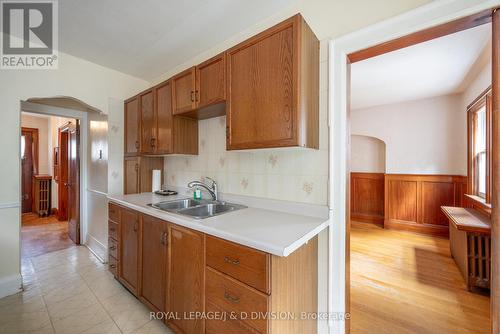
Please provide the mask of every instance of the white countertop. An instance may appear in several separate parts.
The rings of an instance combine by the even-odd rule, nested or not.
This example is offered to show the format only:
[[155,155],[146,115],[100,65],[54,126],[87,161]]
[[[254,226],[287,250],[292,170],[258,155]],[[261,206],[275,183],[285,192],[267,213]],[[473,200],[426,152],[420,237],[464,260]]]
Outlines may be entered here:
[[[173,196],[161,196],[150,193],[128,195],[109,195],[108,199],[112,202],[166,221],[253,248],[278,256],[287,256],[296,250],[328,226],[329,222],[326,217],[321,218],[294,214],[252,207],[239,210],[204,219],[196,219],[152,208],[148,204],[179,199],[188,198],[186,194]],[[239,201],[238,204],[246,204]]]

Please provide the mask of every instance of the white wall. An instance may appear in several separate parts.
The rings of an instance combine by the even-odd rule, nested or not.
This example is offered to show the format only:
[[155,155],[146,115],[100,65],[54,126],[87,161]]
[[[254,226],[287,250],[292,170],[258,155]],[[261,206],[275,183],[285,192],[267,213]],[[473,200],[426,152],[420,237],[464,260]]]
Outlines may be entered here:
[[[0,154],[3,160],[0,166],[0,174],[2,178],[2,186],[0,190],[0,223],[2,231],[0,235],[0,296],[14,292],[3,287],[12,286],[12,281],[20,282],[20,149],[20,101],[33,97],[71,96],[79,99],[107,113],[110,98],[122,100],[147,87],[148,83],[144,81],[63,53],[59,53],[59,70],[1,70],[0,81],[0,105],[2,112],[2,121],[0,125],[0,142],[4,143],[0,149]],[[117,130],[123,138],[123,127],[119,125]]]
[[39,117],[23,113],[22,112],[21,119],[21,126],[23,127],[34,128],[38,129],[38,169],[37,173],[42,174],[51,175],[51,171],[49,157],[50,157],[49,152],[50,149],[49,144],[49,118],[45,117]]
[[385,173],[386,167],[386,146],[384,142],[377,138],[367,136],[355,135],[351,135],[351,172]]
[[470,84],[462,94],[462,100],[463,110],[465,111],[468,105],[476,98],[486,89],[491,85],[492,77],[491,63],[491,59],[482,69],[477,76],[473,78]]
[[467,171],[466,150],[466,119],[463,109],[461,95],[449,95],[439,97],[355,110],[351,111],[351,134],[356,135],[372,136],[383,140],[386,144],[386,173],[425,174],[443,174],[466,175]]

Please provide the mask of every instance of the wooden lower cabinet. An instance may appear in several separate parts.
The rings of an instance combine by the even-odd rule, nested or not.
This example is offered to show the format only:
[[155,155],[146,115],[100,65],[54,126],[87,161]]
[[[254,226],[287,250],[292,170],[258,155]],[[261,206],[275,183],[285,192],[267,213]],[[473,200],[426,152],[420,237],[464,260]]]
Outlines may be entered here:
[[121,211],[119,250],[119,281],[131,292],[136,296],[138,295],[139,277],[139,256],[140,228],[139,214],[135,211],[122,208]]
[[176,333],[195,334],[200,333],[274,333],[317,333],[317,322],[313,317],[306,320],[300,318],[305,314],[317,313],[317,236],[287,257],[280,257],[217,238],[112,204],[109,210],[109,232],[112,240],[111,229],[118,229],[118,259],[109,256],[109,270],[114,273],[118,267],[118,280],[152,310],[167,312],[166,324]]
[[141,276],[140,300],[144,303],[151,309],[157,312],[165,311],[166,294],[167,284],[168,254],[168,223],[159,219],[146,215],[142,215],[142,225],[141,260],[142,265]]
[[190,319],[191,314],[204,311],[204,269],[205,265],[204,246],[204,234],[174,225],[171,225],[170,229],[169,265],[170,263],[169,278],[169,284],[168,305],[169,311],[176,315],[180,319],[170,319],[167,324],[177,331],[183,333],[204,333],[204,322],[201,318]]

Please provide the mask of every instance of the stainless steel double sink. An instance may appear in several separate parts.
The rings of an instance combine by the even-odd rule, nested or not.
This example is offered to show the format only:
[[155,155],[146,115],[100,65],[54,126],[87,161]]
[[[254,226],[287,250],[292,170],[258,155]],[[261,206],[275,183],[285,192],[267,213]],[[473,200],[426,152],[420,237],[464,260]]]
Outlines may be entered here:
[[246,206],[221,201],[207,200],[198,200],[186,198],[186,199],[167,201],[149,204],[152,207],[164,211],[183,215],[198,219],[203,219],[245,208]]

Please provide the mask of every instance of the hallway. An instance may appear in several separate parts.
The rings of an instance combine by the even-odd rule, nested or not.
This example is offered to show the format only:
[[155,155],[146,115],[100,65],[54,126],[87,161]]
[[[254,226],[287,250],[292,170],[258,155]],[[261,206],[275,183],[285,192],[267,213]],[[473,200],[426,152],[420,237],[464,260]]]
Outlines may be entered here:
[[468,292],[463,279],[450,254],[448,239],[427,236],[383,229],[371,224],[351,222],[351,328],[353,333],[489,333],[489,297]]
[[23,259],[38,256],[46,253],[64,249],[75,245],[68,235],[68,221],[58,221],[55,215],[48,216],[43,218],[33,213],[22,214],[22,227],[21,232],[22,240],[21,245],[22,248],[21,255]]

